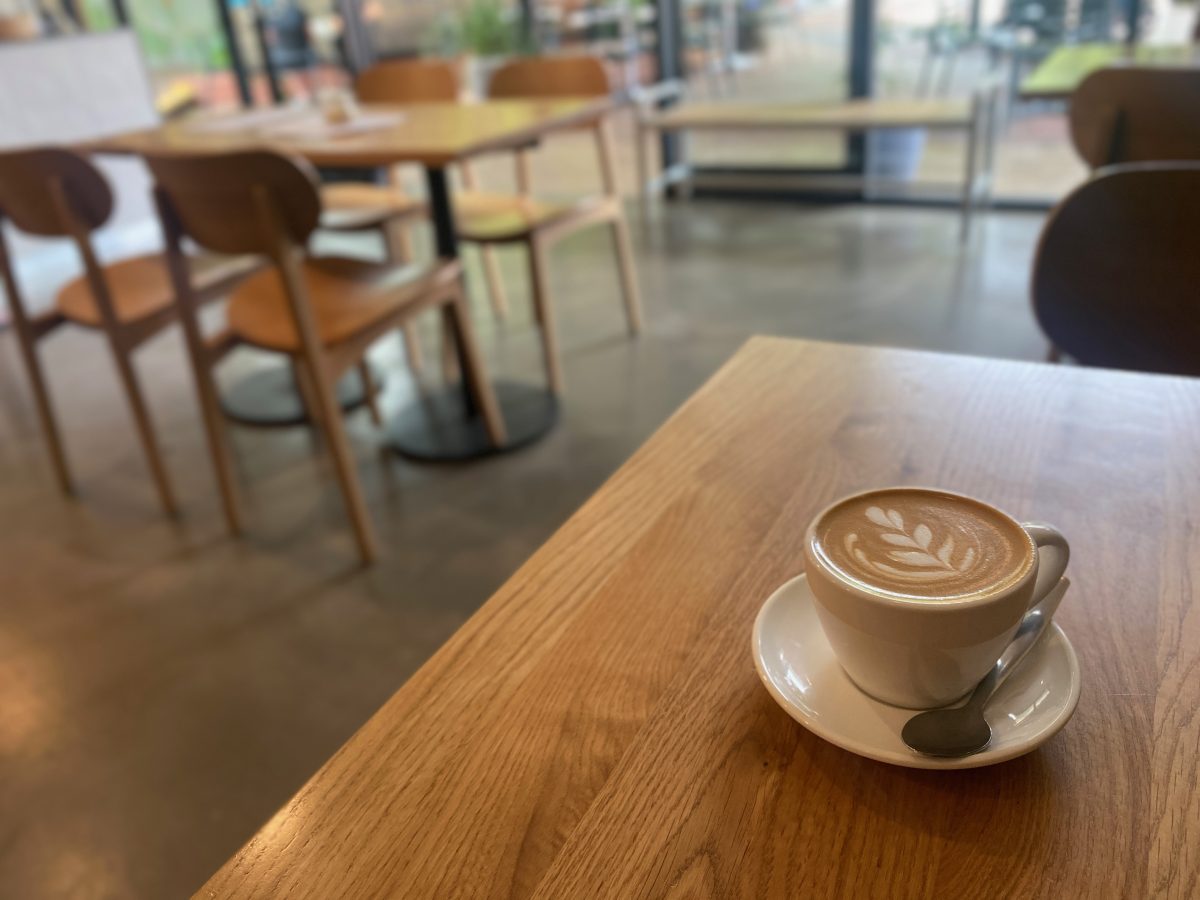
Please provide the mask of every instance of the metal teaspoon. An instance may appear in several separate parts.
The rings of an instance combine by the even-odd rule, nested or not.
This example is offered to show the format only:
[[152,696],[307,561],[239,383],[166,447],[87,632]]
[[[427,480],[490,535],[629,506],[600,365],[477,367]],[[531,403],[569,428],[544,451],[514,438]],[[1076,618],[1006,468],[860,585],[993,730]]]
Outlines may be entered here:
[[925,755],[940,757],[963,757],[984,749],[991,740],[991,729],[983,714],[985,706],[1000,686],[1031,650],[1047,627],[1069,584],[1069,579],[1063,578],[1038,605],[1026,614],[1013,638],[987,676],[979,683],[966,702],[960,707],[935,709],[920,713],[908,720],[901,733],[902,739],[912,749]]

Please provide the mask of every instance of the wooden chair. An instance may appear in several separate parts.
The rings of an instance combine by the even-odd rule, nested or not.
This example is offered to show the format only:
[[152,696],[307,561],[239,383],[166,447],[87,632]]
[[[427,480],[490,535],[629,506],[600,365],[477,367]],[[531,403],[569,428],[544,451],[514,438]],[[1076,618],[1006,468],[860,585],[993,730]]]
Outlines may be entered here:
[[30,13],[21,13],[17,14],[0,15],[0,42],[5,41],[28,40],[39,38],[42,32],[42,24],[37,15]]
[[1067,197],[1054,211],[1043,230],[1034,265],[1032,284],[1033,306],[1041,328],[1053,344],[1052,360],[1062,351],[1082,364],[1200,376],[1200,258],[1195,249],[1196,235],[1200,233],[1200,163],[1144,163],[1103,169]]
[[[556,394],[564,388],[546,272],[546,252],[553,241],[590,225],[607,223],[612,226],[630,333],[637,333],[641,326],[641,305],[634,272],[632,249],[616,182],[614,155],[606,121],[600,120],[585,127],[594,131],[600,158],[603,195],[565,204],[540,201],[530,196],[532,177],[528,150],[516,152],[517,196],[480,192],[472,167],[466,163],[459,164],[465,189],[454,197],[459,233],[462,239],[480,244],[489,293],[496,313],[502,317],[508,308],[492,246],[500,244],[525,244],[528,254],[535,312],[540,325],[549,381]],[[611,92],[608,75],[599,59],[584,56],[526,58],[503,67],[494,74],[488,95],[493,98],[607,97]],[[388,62],[364,72],[357,85],[362,102],[449,101],[458,97],[457,77],[450,63],[429,60]]]
[[[414,255],[409,225],[426,215],[425,203],[406,195],[398,184],[384,186],[367,183],[347,182],[325,185],[321,188],[322,212],[320,228],[335,232],[379,232],[387,260],[398,263],[411,262]],[[400,329],[409,365],[414,372],[420,372],[423,367],[423,356],[416,332],[411,324],[406,324]]]
[[[289,356],[313,421],[325,433],[363,563],[373,561],[378,550],[335,396],[336,381],[350,366],[360,364],[370,343],[428,308],[440,308],[462,351],[466,384],[480,410],[493,443],[505,441],[503,423],[478,350],[461,287],[460,264],[443,260],[423,270],[355,259],[308,257],[303,248],[322,215],[316,171],[303,160],[260,151],[204,156],[160,156],[147,159],[157,183],[156,196],[165,234],[169,267],[180,298],[180,310],[200,392],[200,401],[230,531],[240,531],[239,508],[213,376],[214,367],[232,346],[242,343]],[[257,254],[266,257],[271,267],[244,281],[229,297],[227,331],[210,338],[201,333],[180,247],[185,237],[216,252]]]
[[[92,244],[92,234],[109,220],[115,200],[105,177],[87,159],[65,150],[46,148],[0,153],[0,226],[6,217],[19,230],[36,236],[68,238],[74,242],[83,264],[83,274],[60,288],[54,307],[37,315],[29,312],[6,241],[0,230],[0,267],[20,352],[26,367],[57,480],[65,493],[73,492],[72,479],[36,344],[67,323],[101,331],[108,341],[163,508],[172,516],[178,511],[175,498],[133,363],[133,351],[176,319],[174,290],[162,255],[145,255],[102,265]],[[252,260],[199,260],[181,259],[181,274],[198,301],[214,300],[253,269]]]
[[[322,188],[322,228],[345,230],[383,229],[396,258],[406,261],[411,258],[411,245],[404,227],[387,229],[390,223],[403,222],[424,216],[427,210],[422,202],[406,194],[393,177],[391,186],[368,184],[343,184],[327,185]],[[403,104],[458,101],[459,88],[454,70],[449,64],[434,60],[405,59],[377,63],[359,74],[355,82],[355,95],[360,102],[374,104]]]
[[[456,103],[460,98],[460,87],[456,69],[450,62],[434,59],[404,59],[378,63],[363,71],[356,79],[355,90],[358,100],[364,104]],[[406,208],[413,201],[395,187],[360,185],[352,199],[345,188],[326,188],[322,199],[333,204],[353,202],[362,210],[372,209],[374,216],[381,220],[386,219],[391,208],[395,217],[407,219]],[[507,316],[508,307],[496,255],[490,247],[483,247],[481,255],[488,294],[494,312],[501,320]],[[474,170],[469,162],[465,161],[458,166],[464,186],[472,190],[476,185]],[[400,235],[407,235],[407,225],[402,221],[391,230]],[[411,255],[411,243],[405,236],[404,241]]]
[[[410,226],[427,215],[426,203],[404,192],[396,169],[388,172],[389,184],[347,183],[324,185],[321,190],[322,211],[321,228],[337,232],[379,231],[383,241],[387,259],[398,262],[411,262],[414,254]],[[375,65],[361,73],[356,80],[355,89],[358,99],[365,103],[409,103],[439,101],[456,102],[458,94],[457,80],[452,69],[440,63],[417,60],[396,60]],[[407,325],[402,331],[409,363],[416,372],[422,368],[422,354],[415,330]]]
[[1200,68],[1130,67],[1103,68],[1086,77],[1071,96],[1069,114],[1070,132],[1073,145],[1083,160],[1094,169],[1108,164],[1177,160],[1200,160],[1200,78]]
[[453,65],[443,60],[431,59],[400,59],[378,63],[362,71],[355,80],[355,94],[360,102],[372,104],[403,104],[437,102],[458,102],[460,93],[459,80]]
[[[607,120],[600,118],[584,127],[593,131],[599,157],[603,194],[569,203],[550,203],[531,197],[532,180],[527,149],[516,152],[516,171],[519,194],[514,196],[468,192],[457,198],[458,227],[462,239],[483,244],[523,243],[527,248],[535,313],[540,325],[549,381],[554,393],[562,393],[564,384],[555,331],[554,314],[547,277],[546,254],[552,242],[594,224],[608,224],[612,230],[629,331],[634,335],[641,329],[642,313],[630,239],[616,180],[615,160]],[[550,56],[519,59],[500,68],[492,77],[488,95],[494,99],[532,98],[607,97],[611,92],[608,76],[600,60],[587,56]]]

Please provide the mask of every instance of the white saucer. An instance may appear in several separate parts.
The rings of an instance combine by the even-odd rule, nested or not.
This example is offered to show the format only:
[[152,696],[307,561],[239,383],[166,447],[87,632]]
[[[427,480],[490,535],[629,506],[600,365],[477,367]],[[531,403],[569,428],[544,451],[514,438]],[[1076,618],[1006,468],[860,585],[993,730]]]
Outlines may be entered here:
[[916,712],[891,706],[872,699],[854,685],[836,661],[820,625],[805,576],[801,575],[784,584],[767,599],[756,619],[751,640],[755,665],[766,688],[785,711],[814,734],[853,753],[886,763],[922,769],[964,769],[996,764],[1029,752],[1054,736],[1070,719],[1080,696],[1080,672],[1075,652],[1063,631],[1055,622],[988,704],[986,715],[994,736],[985,751],[959,759],[942,759],[923,756],[908,748],[900,737],[902,726]]

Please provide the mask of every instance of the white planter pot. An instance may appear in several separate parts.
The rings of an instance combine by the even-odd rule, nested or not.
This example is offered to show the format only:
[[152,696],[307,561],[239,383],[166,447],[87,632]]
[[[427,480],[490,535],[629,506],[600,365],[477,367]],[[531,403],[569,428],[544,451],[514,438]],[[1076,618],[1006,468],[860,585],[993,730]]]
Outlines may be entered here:
[[492,75],[509,59],[506,55],[481,57],[475,56],[465,56],[462,61],[462,82],[472,99],[485,99],[488,95],[488,89]]
[[867,173],[872,177],[893,180],[910,181],[915,178],[926,142],[926,130],[916,128],[877,129],[867,135]]

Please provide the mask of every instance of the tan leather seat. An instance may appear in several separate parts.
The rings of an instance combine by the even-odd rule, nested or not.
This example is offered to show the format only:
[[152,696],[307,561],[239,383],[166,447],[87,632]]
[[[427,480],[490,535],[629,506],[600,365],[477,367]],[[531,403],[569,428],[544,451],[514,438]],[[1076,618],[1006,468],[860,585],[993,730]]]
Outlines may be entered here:
[[[301,263],[301,272],[314,315],[319,339],[326,346],[338,344],[368,329],[406,305],[425,296],[438,284],[453,282],[458,267],[441,266],[437,268],[401,267],[342,257],[316,257]],[[230,330],[245,342],[265,348],[291,353],[300,352],[301,345],[289,307],[284,285],[276,268],[261,271],[244,281],[230,295],[226,316]]]
[[458,231],[463,240],[482,241],[522,240],[537,231],[600,206],[600,198],[583,198],[567,203],[552,203],[527,195],[512,195],[465,191],[454,195]]
[[391,221],[411,216],[425,215],[427,205],[394,187],[364,183],[343,183],[323,186],[321,190],[322,213],[320,227],[333,230],[352,231],[378,228]]
[[[148,255],[121,260],[104,266],[103,270],[118,321],[127,325],[173,308],[174,296],[164,258],[160,255]],[[224,284],[230,283],[260,267],[261,263],[249,257],[204,256],[192,258],[192,271],[197,293],[202,296]],[[81,275],[60,288],[56,305],[65,318],[82,325],[98,328],[102,326],[101,315],[86,277]]]

